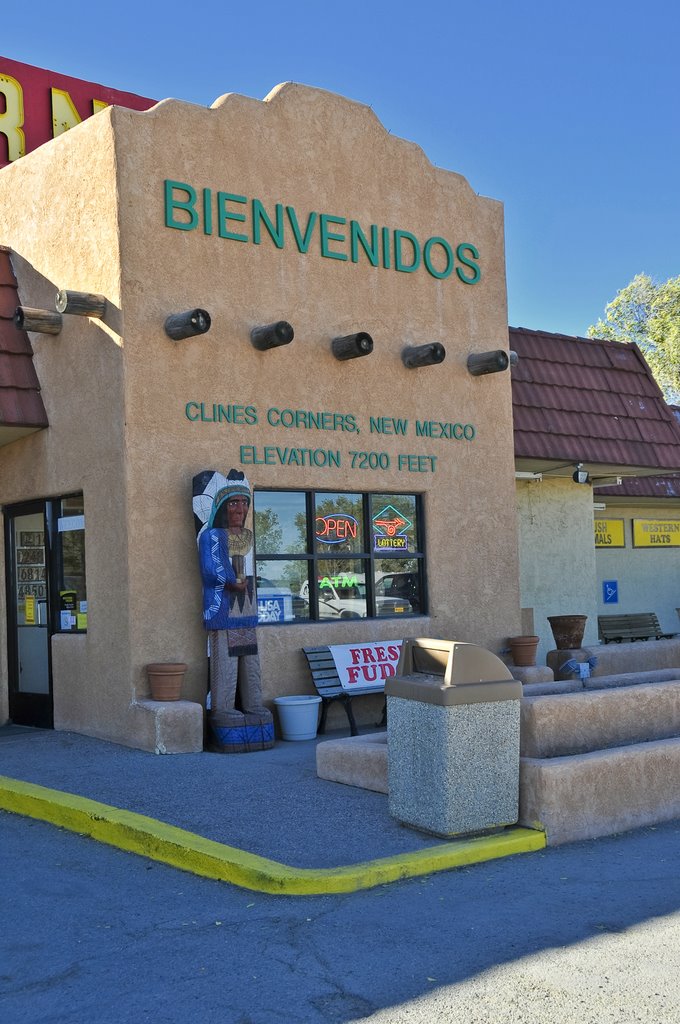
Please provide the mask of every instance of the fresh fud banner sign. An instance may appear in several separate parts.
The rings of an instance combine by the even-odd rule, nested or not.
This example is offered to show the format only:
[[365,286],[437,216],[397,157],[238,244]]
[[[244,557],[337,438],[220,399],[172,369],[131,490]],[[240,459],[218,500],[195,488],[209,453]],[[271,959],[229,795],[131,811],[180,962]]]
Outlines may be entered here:
[[373,689],[380,684],[384,685],[386,678],[395,675],[401,651],[402,641],[393,641],[385,644],[372,643],[341,645],[333,645],[329,648],[335,664],[342,687],[347,690],[356,691],[368,687]]

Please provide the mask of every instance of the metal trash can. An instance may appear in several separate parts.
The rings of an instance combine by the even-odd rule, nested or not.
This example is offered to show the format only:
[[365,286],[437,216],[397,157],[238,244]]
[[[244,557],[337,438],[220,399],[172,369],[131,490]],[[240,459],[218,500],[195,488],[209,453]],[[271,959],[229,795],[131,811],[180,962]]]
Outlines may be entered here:
[[444,837],[482,831],[518,822],[519,793],[519,750],[521,682],[514,680],[505,664],[497,656],[475,644],[420,638],[404,640],[396,675],[386,680],[389,813],[404,824]]

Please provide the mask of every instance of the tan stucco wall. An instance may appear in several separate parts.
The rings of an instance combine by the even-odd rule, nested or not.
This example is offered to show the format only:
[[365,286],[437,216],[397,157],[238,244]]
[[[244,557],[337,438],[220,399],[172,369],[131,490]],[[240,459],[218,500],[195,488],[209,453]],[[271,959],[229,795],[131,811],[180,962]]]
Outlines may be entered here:
[[547,652],[556,646],[546,617],[563,614],[584,614],[588,616],[583,644],[597,643],[597,609],[595,555],[593,525],[593,497],[591,487],[576,484],[570,479],[552,479],[544,477],[537,481],[517,480],[517,501],[520,547],[520,583],[522,608],[533,608],[535,633],[541,637],[536,660],[544,664]]
[[[502,621],[516,617],[516,553],[513,508],[504,498],[512,484],[510,394],[508,374],[475,379],[466,372],[465,359],[470,351],[502,346],[506,335],[502,216],[500,204],[477,197],[461,177],[433,168],[419,148],[389,135],[368,108],[320,91],[288,85],[265,104],[231,95],[210,111],[167,102],[146,115],[115,111],[117,154],[124,188],[121,225],[126,343],[128,428],[144,441],[130,467],[130,502],[144,509],[163,499],[165,545],[177,555],[170,577],[141,572],[132,582],[132,600],[152,604],[189,583],[188,603],[178,603],[166,625],[167,633],[193,663],[205,647],[186,608],[199,606],[193,534],[187,514],[190,478],[197,470],[237,465],[240,444],[320,445],[344,450],[342,470],[244,466],[254,486],[426,490],[431,620],[417,628],[498,645]],[[265,237],[259,246],[163,227],[160,197],[165,177],[262,199],[269,211],[277,201],[293,205],[301,217],[314,210],[407,229],[420,238],[453,233],[457,240],[472,239],[484,255],[484,279],[473,287],[451,279],[439,283],[426,273],[403,274],[299,253],[290,243],[280,251]],[[339,435],[187,422],[183,409],[187,400],[256,405],[261,415],[270,405],[357,413],[362,440]],[[307,684],[300,649],[306,643],[401,635],[405,626],[398,621],[260,631],[266,694],[294,691]],[[386,438],[368,434],[368,414],[470,421],[479,426],[476,442]],[[363,446],[390,452],[430,452],[438,456],[436,474],[350,473],[348,450]],[[173,345],[161,326],[169,311],[204,305],[214,318],[206,337]],[[291,347],[260,354],[248,342],[250,327],[283,317],[293,323],[297,335]],[[367,329],[376,346],[371,358],[339,364],[328,352],[332,336]],[[441,340],[448,350],[444,365],[410,372],[399,363],[403,345]],[[148,615],[133,622],[141,666],[164,644]],[[137,566],[151,560],[142,519],[131,537],[131,558]]]
[[[674,502],[670,508],[661,504],[636,507],[608,504],[606,509],[595,513],[597,518],[620,519],[624,520],[625,548],[596,548],[596,561],[598,614],[618,614],[655,611],[665,632],[680,632],[680,623],[676,609],[680,606],[680,547],[634,548],[632,540],[632,519],[680,520],[680,506]],[[605,580],[617,580],[619,601],[615,604],[603,602],[603,584]]]
[[[51,427],[0,449],[1,504],[83,490],[87,523],[86,554],[90,628],[86,636],[57,636],[52,641],[55,728],[74,728],[109,738],[118,737],[131,693],[125,512],[126,498],[122,352],[121,348],[117,204],[113,139],[109,115],[104,112],[0,172],[0,239],[10,247],[22,305],[53,309],[56,290],[63,288],[101,293],[109,299],[105,322],[70,316],[60,336],[31,335],[36,369]],[[7,664],[4,645],[0,668],[3,700],[7,689]],[[1,619],[6,620],[3,587]]]
[[[81,489],[85,492],[89,627],[77,650],[77,680],[66,685],[69,637],[55,638],[55,724],[135,743],[135,719],[127,713],[131,696],[147,694],[143,665],[154,660],[183,660],[190,665],[184,696],[200,700],[205,690],[206,659],[191,503],[191,477],[202,469],[239,467],[240,445],[320,447],[341,450],[341,469],[243,465],[253,486],[424,492],[430,612],[427,619],[310,624],[260,630],[265,697],[310,689],[300,650],[304,645],[425,634],[475,641],[497,651],[520,624],[509,373],[473,378],[465,368],[468,353],[508,346],[501,204],[477,196],[461,176],[433,167],[419,147],[391,136],[367,107],[318,90],[287,84],[262,102],[230,94],[209,110],[170,100],[143,114],[109,109],[0,174],[0,240],[20,253],[19,284],[25,304],[51,306],[56,286],[103,292],[113,307],[107,324],[69,318],[60,338],[36,340],[36,362],[50,416],[50,429],[0,451],[4,501]],[[165,178],[260,199],[271,216],[276,202],[294,206],[303,224],[310,210],[409,231],[422,241],[436,235],[478,247],[483,277],[476,285],[433,278],[424,268],[409,274],[321,257],[316,239],[305,256],[296,250],[289,232],[282,250],[264,233],[260,246],[193,231],[177,231],[164,225],[163,184]],[[269,406],[356,414],[361,435],[191,422],[184,413],[187,401],[257,406],[261,419]],[[206,336],[175,343],[162,330],[167,314],[198,306],[209,309],[213,326]],[[262,354],[248,342],[252,325],[288,319],[297,332],[292,345]],[[331,338],[359,330],[369,331],[376,345],[371,357],[342,363],[330,355]],[[415,437],[415,419],[475,424],[478,436],[471,442]],[[447,359],[440,365],[410,372],[399,360],[403,346],[436,341],[446,345]],[[350,472],[349,451],[358,448],[389,452],[393,468],[379,472]],[[398,438],[369,433],[368,415],[409,418],[408,435]],[[404,452],[437,456],[435,473],[399,472],[394,464]],[[25,476],[28,461],[37,468],[31,481]],[[83,693],[95,691],[98,700],[83,702]],[[36,200],[42,212],[27,223]],[[22,196],[8,212],[7,196]]]

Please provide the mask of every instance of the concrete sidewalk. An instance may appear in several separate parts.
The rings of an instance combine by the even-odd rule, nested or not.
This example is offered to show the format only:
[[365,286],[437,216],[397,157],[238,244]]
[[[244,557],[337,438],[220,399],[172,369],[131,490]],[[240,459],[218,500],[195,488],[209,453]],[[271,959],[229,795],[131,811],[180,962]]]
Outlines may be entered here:
[[278,742],[272,750],[242,755],[192,754],[160,756],[71,733],[23,729],[10,726],[0,730],[0,808],[33,816],[184,868],[266,891],[305,892],[351,891],[392,880],[544,847],[543,833],[525,829],[509,829],[500,835],[445,842],[402,826],[388,815],[387,796],[319,779],[316,774],[315,741]]

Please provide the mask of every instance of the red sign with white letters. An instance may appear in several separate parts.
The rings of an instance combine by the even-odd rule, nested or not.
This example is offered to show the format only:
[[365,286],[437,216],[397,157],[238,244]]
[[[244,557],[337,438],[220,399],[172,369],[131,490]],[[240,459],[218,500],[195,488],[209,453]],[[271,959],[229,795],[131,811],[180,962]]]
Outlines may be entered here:
[[0,57],[0,169],[109,105],[117,105],[136,110],[145,110],[155,105],[156,100],[63,75]]

